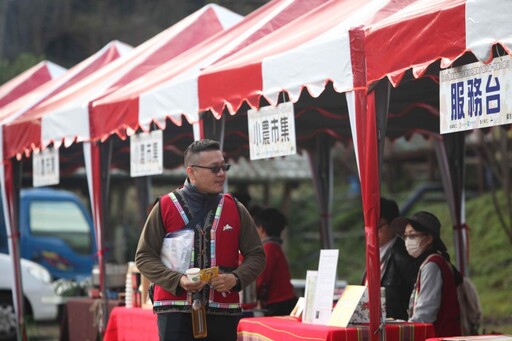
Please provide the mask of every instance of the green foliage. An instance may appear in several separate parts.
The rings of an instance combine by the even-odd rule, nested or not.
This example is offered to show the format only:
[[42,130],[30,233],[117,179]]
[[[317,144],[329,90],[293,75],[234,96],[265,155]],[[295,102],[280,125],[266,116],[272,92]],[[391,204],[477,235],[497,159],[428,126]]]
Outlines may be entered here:
[[[491,322],[496,319],[508,319],[508,330],[499,330],[508,333],[512,332],[512,248],[494,213],[494,208],[490,195],[486,195],[469,202],[467,206],[467,213],[470,229],[470,253],[471,275],[479,291],[485,317]],[[499,193],[499,199],[503,199],[503,193]],[[503,200],[498,200],[503,204]]]
[[0,84],[3,84],[35,65],[41,61],[44,60],[44,56],[36,56],[29,53],[21,53],[15,60],[11,62],[5,59],[0,59]]
[[320,238],[320,225],[318,213],[319,210],[311,186],[303,186],[295,191],[293,198],[290,203],[290,207],[288,216],[289,222],[289,227],[287,232],[287,245],[285,245],[289,259],[295,259],[290,265],[293,278],[306,278],[306,270],[313,270],[317,268],[319,256],[319,251],[321,247]]

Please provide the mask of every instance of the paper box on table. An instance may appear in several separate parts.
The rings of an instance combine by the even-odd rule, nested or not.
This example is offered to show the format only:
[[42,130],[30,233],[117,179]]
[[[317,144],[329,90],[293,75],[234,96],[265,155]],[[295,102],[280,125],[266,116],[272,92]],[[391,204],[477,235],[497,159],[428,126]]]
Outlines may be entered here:
[[[329,321],[329,325],[333,326],[346,327],[350,324],[358,324],[369,323],[369,306],[368,291],[366,286],[349,285],[345,289],[342,295],[336,304],[336,305]],[[385,304],[385,293],[384,288],[381,288],[381,311],[383,319],[385,319],[385,313],[386,309]]]

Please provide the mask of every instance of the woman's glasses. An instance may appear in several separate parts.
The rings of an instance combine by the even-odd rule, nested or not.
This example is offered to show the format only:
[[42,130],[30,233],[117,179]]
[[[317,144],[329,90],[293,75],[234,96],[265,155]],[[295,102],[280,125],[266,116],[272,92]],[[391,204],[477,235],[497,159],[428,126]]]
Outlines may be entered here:
[[414,234],[403,234],[399,236],[404,240],[410,239],[411,240],[415,240],[426,235],[423,233],[418,233]]
[[205,169],[209,169],[212,173],[216,174],[218,173],[222,170],[225,172],[229,171],[231,165],[226,163],[227,164],[224,164],[219,166],[215,166],[207,167],[209,166],[192,165],[189,167],[195,167]]

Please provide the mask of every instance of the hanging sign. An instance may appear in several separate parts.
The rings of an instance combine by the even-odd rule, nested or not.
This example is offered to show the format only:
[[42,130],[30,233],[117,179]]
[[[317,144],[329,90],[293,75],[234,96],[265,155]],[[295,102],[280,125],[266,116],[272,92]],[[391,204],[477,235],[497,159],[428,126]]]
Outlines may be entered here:
[[132,177],[144,176],[158,174],[163,174],[163,135],[161,130],[156,130],[149,133],[139,133],[130,137],[130,173]]
[[58,149],[55,149],[52,147],[36,152],[34,152],[32,156],[33,176],[33,187],[37,187],[53,185],[59,184],[60,179],[59,158]]
[[512,62],[511,57],[507,56],[495,58],[491,63],[485,64],[478,62],[448,69],[440,71],[440,130],[442,134],[488,127],[512,123]]
[[289,102],[280,104],[276,107],[271,106],[263,107],[258,110],[248,110],[248,127],[250,150],[250,159],[254,160],[296,154],[295,122],[293,104]]

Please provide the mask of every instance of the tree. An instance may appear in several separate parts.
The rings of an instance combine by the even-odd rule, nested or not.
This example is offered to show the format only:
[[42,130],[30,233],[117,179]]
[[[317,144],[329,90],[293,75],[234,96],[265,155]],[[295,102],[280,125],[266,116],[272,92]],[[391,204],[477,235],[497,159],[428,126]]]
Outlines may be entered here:
[[38,56],[28,53],[24,53],[19,55],[15,60],[11,62],[5,59],[0,59],[0,84],[3,84],[41,61],[45,59],[44,56]]

